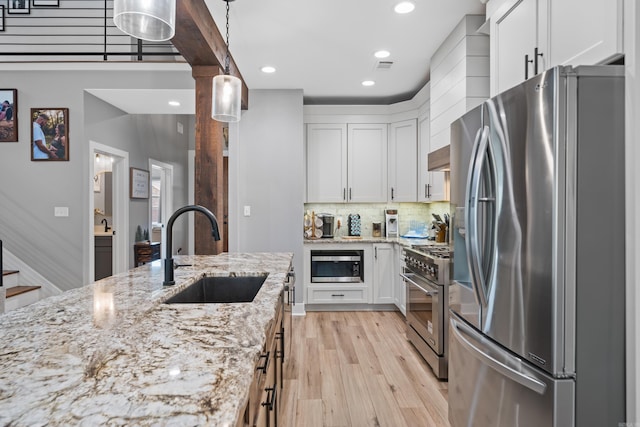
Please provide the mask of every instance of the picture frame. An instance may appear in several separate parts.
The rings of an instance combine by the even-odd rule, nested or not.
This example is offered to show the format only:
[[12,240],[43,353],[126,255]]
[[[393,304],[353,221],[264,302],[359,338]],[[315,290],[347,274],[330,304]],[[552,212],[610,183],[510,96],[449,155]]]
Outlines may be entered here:
[[17,89],[0,89],[0,142],[18,142],[18,102]]
[[7,0],[8,6],[7,10],[9,14],[30,14],[30,0]]
[[3,31],[5,31],[5,7],[4,5],[0,5],[0,32]]
[[144,170],[130,167],[130,199],[148,199],[149,195],[150,175],[148,170]]
[[69,161],[70,142],[69,113],[68,108],[51,108],[31,108],[31,112],[30,116],[32,124],[31,129],[31,161]]
[[59,0],[32,0],[32,6],[35,7],[59,7]]

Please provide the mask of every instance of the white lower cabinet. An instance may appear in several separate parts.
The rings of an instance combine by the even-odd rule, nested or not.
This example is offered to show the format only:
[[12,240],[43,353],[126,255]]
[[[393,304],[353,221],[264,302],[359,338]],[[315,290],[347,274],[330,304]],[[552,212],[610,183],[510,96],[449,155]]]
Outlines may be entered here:
[[394,304],[394,281],[395,277],[394,260],[394,245],[390,243],[382,243],[380,244],[373,244],[374,259],[373,262],[374,266],[373,301],[374,304]]
[[[393,243],[305,243],[303,249],[304,283],[307,305],[334,305],[359,304],[363,305],[378,304],[397,305],[396,301],[398,270],[397,244]],[[358,283],[336,282],[325,283],[311,281],[311,260],[312,250],[317,255],[317,251],[326,251],[334,252],[343,250],[352,251],[362,251],[363,282]]]
[[340,285],[332,284],[324,284],[322,285],[310,285],[307,290],[308,304],[365,304],[369,302],[369,294],[367,286]]

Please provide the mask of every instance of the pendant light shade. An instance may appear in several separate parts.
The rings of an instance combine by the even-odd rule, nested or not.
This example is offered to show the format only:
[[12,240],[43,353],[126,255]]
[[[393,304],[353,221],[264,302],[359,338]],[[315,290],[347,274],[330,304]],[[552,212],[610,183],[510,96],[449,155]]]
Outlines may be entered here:
[[229,30],[229,2],[235,0],[223,0],[226,4],[226,51],[224,73],[213,77],[212,100],[212,118],[221,122],[239,122],[241,115],[241,96],[242,84],[240,79],[234,76],[230,75]]
[[225,122],[239,122],[241,114],[241,80],[234,76],[226,74],[223,74],[213,77],[212,104],[212,118],[218,121]]
[[116,26],[123,32],[136,38],[148,41],[166,41],[172,38],[175,34],[176,0],[114,0],[113,11],[113,20]]

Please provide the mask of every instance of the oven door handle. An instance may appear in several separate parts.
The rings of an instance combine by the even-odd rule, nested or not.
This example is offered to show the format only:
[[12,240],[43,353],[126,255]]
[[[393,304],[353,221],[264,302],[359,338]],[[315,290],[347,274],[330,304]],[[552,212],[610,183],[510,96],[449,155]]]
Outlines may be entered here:
[[409,275],[414,276],[416,275],[412,273],[406,273],[408,274],[401,273],[400,276],[411,283],[416,286],[424,292],[429,296],[434,296],[438,294],[438,290],[428,290],[426,289],[415,281],[410,278]]

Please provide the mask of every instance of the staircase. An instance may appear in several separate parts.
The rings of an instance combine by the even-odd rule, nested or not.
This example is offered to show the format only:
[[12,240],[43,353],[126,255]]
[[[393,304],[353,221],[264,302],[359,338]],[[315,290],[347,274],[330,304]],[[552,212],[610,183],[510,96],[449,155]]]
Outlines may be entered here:
[[34,303],[41,299],[41,286],[24,286],[19,283],[19,270],[2,270],[3,284],[6,291],[5,312],[7,312]]

